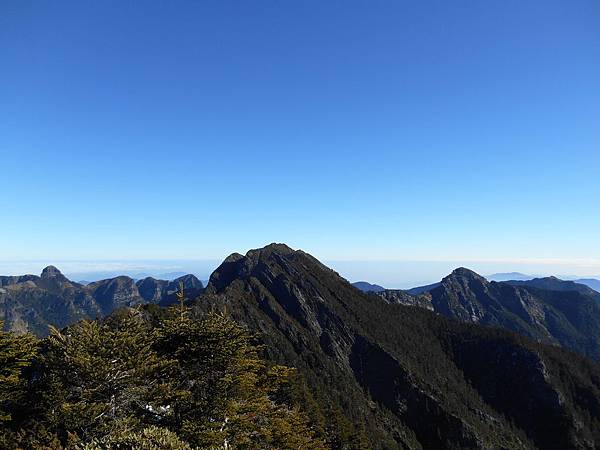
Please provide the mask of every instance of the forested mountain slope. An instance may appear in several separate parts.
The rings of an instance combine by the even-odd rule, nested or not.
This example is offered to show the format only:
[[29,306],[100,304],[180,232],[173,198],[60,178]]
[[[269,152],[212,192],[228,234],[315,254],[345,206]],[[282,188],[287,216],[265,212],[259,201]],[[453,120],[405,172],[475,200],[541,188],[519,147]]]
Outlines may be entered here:
[[[600,304],[595,297],[599,294],[585,286],[563,281],[553,278],[519,282],[489,282],[485,278],[466,268],[458,268],[429,290],[413,297],[412,304],[427,307],[442,315],[462,321],[505,328],[542,342],[562,346],[578,352],[600,362]],[[392,291],[384,291],[376,294],[389,301]],[[403,303],[411,303],[410,299]],[[543,285],[546,289],[538,288]]]
[[[600,443],[600,368],[594,363],[562,349],[544,346],[509,332],[451,321],[425,309],[386,303],[376,295],[363,293],[309,255],[280,244],[273,244],[262,249],[252,250],[245,255],[233,254],[213,273],[204,295],[197,300],[196,308],[202,310],[225,306],[236,320],[259,332],[269,358],[298,368],[313,389],[341,409],[354,424],[365,426],[365,435],[374,448],[400,448],[592,448]],[[506,395],[512,392],[528,395]]]

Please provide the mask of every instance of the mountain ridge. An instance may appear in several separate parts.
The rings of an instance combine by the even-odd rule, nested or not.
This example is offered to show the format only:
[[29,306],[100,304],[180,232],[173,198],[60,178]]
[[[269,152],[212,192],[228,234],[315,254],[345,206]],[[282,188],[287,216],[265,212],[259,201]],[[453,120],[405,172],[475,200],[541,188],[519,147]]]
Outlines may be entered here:
[[[270,360],[295,366],[318,392],[327,392],[328,402],[339,405],[350,421],[364,426],[374,448],[550,448],[554,445],[571,448],[600,439],[594,432],[593,420],[579,427],[579,415],[574,416],[567,404],[579,404],[574,394],[546,372],[568,370],[570,357],[582,361],[592,372],[600,368],[590,361],[559,348],[546,347],[510,332],[452,321],[424,309],[383,301],[379,295],[364,293],[305,252],[268,246],[247,253],[230,255],[213,273],[205,291],[194,303],[198,310],[223,307],[236,319],[259,334]],[[447,282],[481,283],[486,280],[476,274],[458,269]],[[577,384],[585,387],[590,397],[598,401],[597,387],[583,376]],[[505,402],[505,393],[517,389],[530,393]],[[501,370],[504,374],[490,387],[486,377]],[[516,427],[505,421],[504,416],[509,417]],[[521,411],[533,411],[533,417]],[[559,398],[568,399],[561,405]]]
[[[414,300],[404,300],[403,304],[425,307],[450,318],[483,325],[501,327],[550,344],[564,346],[600,362],[600,294],[584,285],[551,277],[522,281],[497,282],[488,280],[475,272],[465,268],[457,268],[438,283],[430,285],[428,289],[409,290],[404,293],[414,296]],[[376,294],[388,302],[394,291],[383,291]]]
[[565,292],[570,291],[574,291],[592,297],[599,301],[600,301],[600,293],[591,288],[585,284],[579,283],[575,280],[563,280],[551,275],[550,277],[535,278],[530,280],[514,280],[506,281],[505,283],[515,286],[526,287],[532,287],[545,290]]
[[105,316],[117,309],[145,303],[159,303],[166,300],[178,287],[180,281],[184,283],[184,287],[198,293],[203,287],[201,282],[193,275],[186,275],[172,281],[156,280],[161,287],[155,297],[142,296],[139,289],[140,283],[127,276],[120,276],[98,281],[85,285],[69,280],[54,266],[46,266],[39,275],[0,276],[0,320],[4,320],[4,329],[18,333],[31,332],[39,336],[48,335],[48,324],[61,328],[84,318],[94,319]]

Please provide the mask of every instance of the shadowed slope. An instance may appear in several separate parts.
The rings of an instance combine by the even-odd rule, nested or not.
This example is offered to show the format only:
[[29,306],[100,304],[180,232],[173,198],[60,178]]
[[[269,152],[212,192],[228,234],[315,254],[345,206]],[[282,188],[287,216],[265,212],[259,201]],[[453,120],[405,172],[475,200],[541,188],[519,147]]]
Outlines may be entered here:
[[[377,296],[364,294],[308,254],[275,244],[243,254],[232,254],[212,275],[205,294],[196,304],[199,309],[225,306],[235,318],[260,333],[270,359],[298,367],[313,388],[342,409],[355,424],[363,424],[373,447],[478,448],[530,448],[534,445],[550,449],[557,441],[565,448],[577,448],[580,443],[600,442],[596,426],[600,413],[598,406],[600,373],[598,366],[561,350],[548,349],[506,332],[464,325],[442,318],[422,309],[386,303]],[[465,291],[484,289],[481,278],[462,270],[454,274],[461,279],[447,281],[452,285]],[[499,396],[514,389],[530,392],[529,396],[500,401]],[[568,366],[573,357],[583,369],[570,374]],[[562,385],[563,376],[576,381],[577,388]],[[522,414],[522,407],[537,413],[534,421]],[[494,376],[503,366],[506,370],[502,377]],[[477,313],[464,306],[465,313]]]

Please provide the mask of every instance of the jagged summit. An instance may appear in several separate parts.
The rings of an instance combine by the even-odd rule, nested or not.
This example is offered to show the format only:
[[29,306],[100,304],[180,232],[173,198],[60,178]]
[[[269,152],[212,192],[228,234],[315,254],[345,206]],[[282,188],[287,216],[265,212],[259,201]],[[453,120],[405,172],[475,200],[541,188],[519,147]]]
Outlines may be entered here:
[[447,277],[445,278],[454,277],[460,277],[467,278],[473,280],[486,281],[485,278],[474,271],[470,269],[464,267],[461,267],[454,269],[451,274]]
[[224,259],[223,263],[233,263],[238,261],[244,258],[245,256],[241,254],[236,252],[237,253],[233,253]]
[[[249,250],[245,256],[235,253],[226,258],[220,266],[211,274],[207,288],[207,292],[217,292],[237,280],[242,280],[251,277],[259,279],[280,277],[282,279],[287,277],[298,278],[310,271],[310,275],[321,277],[333,276],[340,278],[339,274],[326,266],[309,254],[301,250],[295,250],[284,244],[278,243],[273,243],[261,248]],[[344,280],[349,286],[349,282]]]
[[282,255],[289,255],[294,253],[297,251],[282,243],[272,243],[262,248],[254,249],[247,251],[246,257],[253,258],[264,256],[267,256],[273,253],[276,253]]
[[275,276],[281,272],[288,273],[293,270],[290,265],[289,262],[297,257],[310,256],[299,250],[295,250],[284,244],[280,243],[273,243],[261,248],[251,249],[244,256],[238,253],[234,253],[228,256],[215,271],[211,274],[207,288],[207,292],[216,292],[220,291],[231,283],[238,279],[245,279],[251,276],[259,277],[266,276]]
[[260,260],[266,260],[274,255],[282,257],[302,257],[302,256],[310,258],[315,261],[318,261],[309,254],[299,249],[296,250],[283,243],[272,243],[262,247],[248,250],[245,255],[235,252],[231,254],[223,260],[223,264],[239,263],[241,261],[246,261],[250,260],[254,263]]
[[181,283],[182,283],[187,295],[193,297],[200,293],[204,287],[202,282],[193,274],[187,274],[172,280],[163,280],[149,277],[139,280],[135,283],[141,296],[147,303],[170,304],[173,296],[180,288]]
[[52,265],[49,265],[42,270],[41,277],[43,279],[57,279],[61,281],[68,281],[68,279],[61,273],[59,269]]

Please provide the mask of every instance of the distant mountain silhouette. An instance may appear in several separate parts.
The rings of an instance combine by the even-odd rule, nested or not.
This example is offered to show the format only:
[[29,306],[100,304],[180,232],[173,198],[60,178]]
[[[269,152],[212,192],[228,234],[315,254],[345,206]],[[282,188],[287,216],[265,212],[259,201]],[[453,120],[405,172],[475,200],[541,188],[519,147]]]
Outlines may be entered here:
[[599,279],[589,278],[581,278],[583,279],[579,279],[573,280],[577,283],[583,284],[593,289],[598,292],[600,292],[600,281]]
[[507,273],[495,273],[484,277],[489,281],[496,281],[498,282],[516,280],[530,280],[536,277],[518,272],[509,272]]
[[507,283],[515,286],[532,287],[546,290],[563,292],[570,291],[574,291],[587,296],[594,298],[600,302],[600,293],[584,284],[573,281],[560,279],[552,276],[553,277],[537,278],[525,281],[507,281]]
[[372,284],[368,282],[364,281],[359,281],[357,282],[353,282],[352,285],[364,292],[380,292],[385,290],[385,288],[376,284]]
[[432,283],[432,284],[416,287],[406,290],[406,292],[412,295],[417,295],[425,293],[438,286],[439,286],[440,283]]

